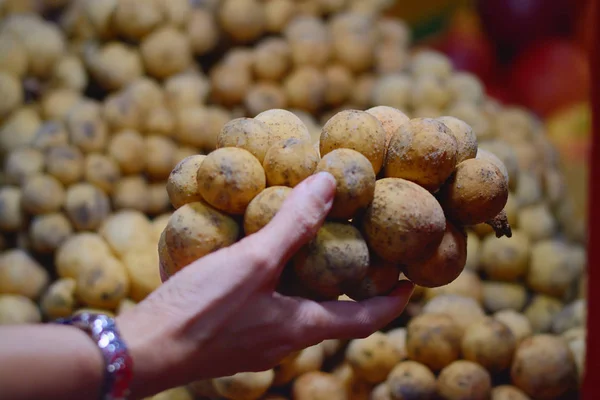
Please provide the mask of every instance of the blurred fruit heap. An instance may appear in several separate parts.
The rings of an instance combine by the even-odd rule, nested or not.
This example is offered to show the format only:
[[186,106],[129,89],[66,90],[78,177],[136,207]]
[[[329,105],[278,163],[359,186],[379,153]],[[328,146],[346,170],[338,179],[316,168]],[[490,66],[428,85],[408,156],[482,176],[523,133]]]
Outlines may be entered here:
[[[384,0],[7,0],[0,2],[0,151],[2,163],[0,198],[0,324],[37,323],[92,308],[115,314],[137,303],[160,285],[157,244],[174,210],[191,199],[177,198],[173,169],[184,164],[195,177],[204,155],[217,149],[219,135],[230,121],[275,109],[291,110],[301,121],[317,150],[324,124],[342,110],[390,106],[413,118],[457,117],[474,130],[479,148],[491,153],[510,180],[506,214],[512,228],[512,238],[497,238],[489,224],[478,224],[468,229],[465,269],[451,284],[430,289],[418,288],[405,314],[386,331],[348,342],[327,341],[292,355],[272,370],[204,381],[157,395],[154,399],[224,398],[233,400],[272,399],[426,399],[438,396],[444,399],[555,399],[576,397],[585,355],[586,237],[585,217],[567,189],[558,154],[548,137],[545,124],[530,108],[545,117],[586,100],[588,79],[581,53],[570,44],[531,44],[513,70],[520,89],[503,104],[492,97],[498,53],[467,36],[480,29],[461,21],[440,47],[416,48],[408,24],[387,14],[395,2]],[[529,69],[559,57],[568,66],[570,86],[550,77],[565,70],[551,62],[545,73]],[[553,119],[548,131],[557,134],[571,127],[565,120]],[[565,111],[573,121],[585,123],[586,107]],[[471,64],[458,42],[470,45],[481,61]],[[543,99],[530,95],[544,88]],[[511,104],[519,99],[526,107]]]

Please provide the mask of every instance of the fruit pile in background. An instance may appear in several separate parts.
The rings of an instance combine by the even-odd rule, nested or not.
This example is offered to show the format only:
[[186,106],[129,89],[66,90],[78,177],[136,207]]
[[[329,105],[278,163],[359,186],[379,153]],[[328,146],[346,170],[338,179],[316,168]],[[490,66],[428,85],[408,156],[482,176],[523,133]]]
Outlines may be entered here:
[[[549,2],[542,0],[485,0],[429,1],[425,0],[411,7],[420,11],[406,10],[398,4],[392,11],[395,15],[421,16],[414,23],[418,26],[429,24],[436,27],[423,40],[429,45],[447,54],[457,69],[473,73],[483,81],[489,95],[506,104],[521,104],[540,116],[547,125],[548,136],[560,152],[563,170],[568,177],[569,186],[574,195],[578,211],[585,216],[587,205],[588,167],[591,126],[589,53],[591,49],[594,9],[598,2],[593,0],[558,0]],[[440,13],[433,12],[434,7],[444,10],[442,22],[438,22]]]
[[[215,169],[202,161],[215,158],[220,139],[237,118],[254,118],[269,110],[288,110],[306,139],[292,146],[324,157],[318,144],[327,123],[345,111],[387,106],[406,116],[414,129],[425,118],[428,125],[460,119],[476,136],[478,149],[487,152],[508,179],[508,197],[504,209],[513,236],[499,238],[487,223],[469,226],[466,235],[467,253],[462,272],[449,284],[434,288],[418,287],[405,313],[383,332],[351,341],[327,341],[289,356],[272,370],[204,381],[154,396],[154,400],[190,399],[195,395],[224,399],[354,399],[399,400],[414,392],[417,398],[518,398],[552,399],[575,398],[584,370],[586,323],[586,225],[569,188],[556,151],[546,133],[563,134],[572,144],[571,124],[585,126],[585,110],[575,109],[547,124],[525,107],[501,103],[486,93],[485,79],[453,67],[454,58],[416,41],[406,22],[383,14],[394,10],[394,1],[380,0],[6,0],[0,3],[0,151],[2,163],[0,197],[0,324],[39,323],[93,308],[114,315],[140,301],[160,285],[158,243],[165,228],[180,227],[171,219],[177,209],[187,213],[183,222],[192,221],[210,208],[195,188],[199,169]],[[269,159],[291,161],[286,148],[267,141],[263,149]],[[293,183],[275,168],[270,178],[283,187],[278,194],[283,197]],[[261,226],[271,207],[243,227]],[[480,70],[494,69],[494,60]],[[203,207],[181,206],[196,202]],[[238,231],[243,222],[233,220]]]

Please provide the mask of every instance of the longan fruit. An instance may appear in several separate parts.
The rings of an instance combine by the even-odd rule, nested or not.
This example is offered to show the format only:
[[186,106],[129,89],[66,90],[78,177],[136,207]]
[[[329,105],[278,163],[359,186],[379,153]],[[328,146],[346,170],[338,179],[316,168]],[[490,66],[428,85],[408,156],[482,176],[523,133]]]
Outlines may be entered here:
[[425,299],[430,299],[437,296],[445,294],[453,294],[465,297],[469,297],[482,304],[484,298],[482,281],[477,273],[469,270],[463,270],[458,277],[448,284],[446,285],[433,288],[428,288],[422,287],[425,289],[424,296]]
[[552,322],[551,331],[557,334],[562,334],[566,332],[570,329],[586,326],[587,320],[587,302],[583,299],[578,299],[567,305],[557,314],[554,317]]
[[242,103],[247,92],[252,87],[252,77],[250,69],[234,64],[219,64],[212,68],[210,72],[211,98],[219,104],[230,107]]
[[482,159],[486,161],[490,162],[496,166],[502,173],[506,180],[510,185],[510,178],[508,170],[506,166],[496,155],[482,148],[478,148],[476,154],[476,159]]
[[444,400],[457,400],[462,399],[483,400],[488,399],[491,393],[492,386],[490,374],[481,366],[476,363],[465,360],[457,360],[442,370],[438,377],[438,386],[437,393],[440,398]]
[[244,104],[247,110],[248,114],[254,116],[264,111],[271,109],[281,109],[287,107],[287,98],[283,89],[274,83],[266,82],[261,82],[252,86],[248,91],[244,100]]
[[78,147],[85,153],[103,151],[106,145],[108,137],[108,130],[106,124],[101,117],[101,109],[98,103],[91,100],[85,100],[80,102],[70,109],[65,118],[65,122],[69,133],[69,137],[72,144]]
[[5,119],[0,127],[0,149],[3,153],[7,153],[20,147],[27,146],[31,143],[42,123],[39,113],[33,106],[26,106],[16,110]]
[[493,317],[506,325],[511,331],[515,337],[517,344],[521,342],[524,339],[532,335],[533,331],[531,324],[529,320],[525,315],[514,310],[507,309],[499,311],[493,314]]
[[576,382],[577,377],[576,364],[567,344],[558,337],[545,334],[539,334],[523,340],[516,349],[511,369],[511,376],[513,384],[535,399],[553,399],[559,397],[573,387]]
[[409,54],[407,50],[394,44],[386,44],[380,43],[375,47],[374,60],[374,70],[380,75],[385,75],[403,72],[407,67],[409,59]]
[[25,296],[8,294],[0,294],[0,325],[34,324],[42,322],[42,317],[39,309],[35,303]]
[[526,395],[526,394],[516,387],[511,385],[501,385],[493,388],[491,392],[491,400],[530,400],[530,397]]
[[405,113],[395,108],[383,105],[384,106],[377,106],[367,109],[366,112],[376,117],[382,125],[386,133],[386,149],[388,148],[390,140],[394,134],[403,124],[408,122],[410,119]]
[[188,389],[194,394],[200,397],[205,396],[209,398],[216,398],[220,395],[216,391],[214,387],[212,379],[205,379],[201,380],[197,380],[192,382],[188,385]]
[[511,238],[502,237],[498,238],[492,233],[487,235],[481,242],[480,264],[484,272],[493,280],[514,281],[525,275],[528,269],[530,262],[530,252],[531,246],[529,238],[519,230],[513,229]]
[[71,278],[62,278],[53,282],[42,296],[40,302],[40,308],[44,316],[50,319],[64,318],[70,316],[73,312],[76,306],[75,292],[76,286],[76,281]]
[[407,326],[407,337],[406,341],[408,358],[423,364],[433,371],[439,371],[451,363],[459,358],[460,350],[461,330],[451,317],[444,314],[431,313],[429,314],[422,314],[411,319]]
[[98,231],[115,254],[121,258],[128,252],[132,250],[147,249],[148,244],[152,244],[152,226],[146,215],[140,211],[132,210],[122,210],[114,213],[104,220]]
[[231,120],[225,124],[217,138],[217,148],[228,147],[236,147],[244,149],[253,154],[262,165],[265,155],[271,146],[272,142],[272,135],[269,126],[263,122],[255,118],[250,118],[242,117]]
[[[465,122],[457,118],[450,116],[444,116],[436,118],[450,129],[450,134],[454,136],[457,142],[457,163],[476,157],[478,153],[478,147],[477,138],[471,127]],[[508,176],[506,178],[508,182]]]
[[296,14],[298,3],[293,0],[271,0],[263,3],[265,18],[265,30],[270,33],[278,33],[282,32],[289,22],[294,16]]
[[33,258],[26,252],[20,249],[11,249],[0,253],[0,293],[5,294],[13,294],[25,296],[33,300],[38,299],[49,283],[50,278],[48,272]]
[[219,28],[216,23],[214,16],[211,12],[201,8],[196,8],[191,11],[188,17],[185,27],[185,32],[190,44],[192,50],[195,55],[201,56],[209,52],[215,48],[219,39]]
[[149,203],[149,189],[147,181],[140,175],[130,175],[122,178],[116,183],[112,192],[112,202],[113,208],[117,210],[124,209],[131,209],[144,212],[147,210]]
[[545,203],[534,204],[536,205],[527,206],[518,211],[518,223],[519,229],[529,237],[533,243],[541,240],[550,239],[555,233],[558,227],[555,219],[549,206]]
[[401,270],[399,265],[382,260],[372,254],[370,254],[370,261],[367,273],[357,284],[349,285],[345,289],[345,294],[350,298],[354,300],[359,301],[373,297],[386,295],[394,289],[399,279]]
[[331,54],[331,39],[327,27],[321,19],[314,16],[303,15],[294,18],[286,28],[284,34],[289,46],[292,63],[297,67],[308,66],[319,68],[323,67],[329,59]]
[[164,16],[157,0],[152,0],[148,1],[144,0],[119,0],[112,14],[113,25],[119,35],[131,40],[139,40],[151,32],[164,21]]
[[68,133],[65,125],[62,121],[54,120],[50,120],[44,122],[37,130],[34,137],[32,139],[30,145],[34,148],[42,151],[54,146],[68,145],[69,139]]
[[106,193],[89,183],[78,183],[69,187],[66,192],[66,198],[64,207],[66,214],[76,230],[93,230],[98,228],[110,212],[110,201]]
[[283,86],[289,107],[296,108],[313,113],[320,109],[325,103],[325,99],[328,83],[325,74],[315,67],[307,65],[303,65],[296,68],[284,79]]
[[37,174],[25,180],[22,190],[22,206],[24,210],[33,215],[45,214],[57,211],[61,208],[65,200],[65,190],[62,184],[57,179],[50,175],[46,174]]
[[385,152],[386,138],[386,133],[380,121],[374,116],[366,112],[357,110],[345,110],[337,113],[326,122],[322,130],[319,145],[321,157],[336,149],[345,148],[355,150],[361,153],[371,162],[375,174],[378,174],[383,165]]
[[355,78],[355,83],[351,92],[349,100],[353,105],[354,103],[356,108],[366,108],[372,106],[372,94],[373,88],[375,84],[375,78],[372,74],[368,73],[364,73]]
[[388,386],[390,394],[392,400],[416,400],[420,399],[427,400],[433,399],[436,393],[436,378],[429,368],[422,364],[414,361],[407,360],[396,365],[392,370],[388,376],[386,382]]
[[[29,230],[29,236],[33,250],[39,253],[52,253],[73,233],[73,228],[68,218],[62,213],[54,213],[50,214],[40,215],[33,218]],[[67,190],[67,205],[68,203],[68,192]]]
[[[486,158],[498,166],[499,164],[503,164],[506,170],[508,177],[509,186],[511,190],[515,190],[518,182],[522,174],[519,170],[518,160],[515,152],[512,146],[501,140],[496,139],[494,140],[480,140],[478,144],[478,150],[486,150],[480,154],[482,158]],[[500,163],[488,154],[485,153],[490,153],[502,162]],[[472,125],[475,133],[477,134],[476,128]],[[504,174],[504,168],[499,167]],[[478,139],[480,136],[478,133]]]
[[141,130],[145,133],[158,136],[169,137],[173,136],[175,129],[175,117],[172,111],[165,105],[159,105],[148,110],[141,124]]
[[164,90],[165,102],[174,110],[188,106],[196,106],[204,104],[209,94],[210,85],[206,77],[197,73],[183,73],[171,76],[164,81]]
[[151,135],[144,138],[145,152],[145,162],[141,163],[145,165],[145,172],[151,179],[158,180],[163,180],[168,178],[175,164],[175,153],[177,149],[177,146],[175,142],[169,138],[157,135]]
[[148,203],[146,208],[146,212],[150,215],[155,215],[160,214],[166,211],[170,208],[170,201],[164,182],[160,182],[158,183],[152,183],[148,185]]
[[0,229],[5,232],[15,232],[21,229],[24,223],[22,204],[22,190],[19,188],[6,185],[0,188]]
[[221,27],[234,41],[245,43],[253,41],[263,34],[265,30],[266,20],[265,10],[263,4],[255,0],[226,0],[221,3],[218,13],[218,19]]
[[457,141],[447,126],[437,120],[429,118],[413,118],[399,127],[392,136],[388,146],[384,170],[385,177],[392,178],[403,178],[414,182],[433,192],[439,188],[453,172],[457,164],[457,152],[458,148]]
[[412,39],[410,29],[404,21],[391,17],[382,16],[378,21],[377,27],[379,40],[382,44],[389,45],[394,45],[403,48],[407,47]]
[[177,110],[175,115],[176,125],[175,139],[176,139],[183,144],[198,147],[202,147],[204,146],[207,133],[208,117],[209,112],[205,106],[186,106]]
[[448,79],[452,74],[453,70],[452,63],[446,55],[436,50],[424,49],[417,52],[412,56],[411,61],[410,70],[415,77],[426,76],[432,76],[441,79]]
[[307,128],[299,117],[290,111],[283,109],[272,109],[260,113],[253,118],[269,126],[270,138],[267,149],[276,143],[291,138],[295,138],[302,140],[311,141],[311,136]]
[[114,310],[122,299],[126,297],[129,291],[130,283],[127,273],[123,264],[115,257],[110,256],[102,259],[100,263],[82,271],[76,281],[76,296],[78,300],[87,306],[110,310]]
[[384,382],[388,375],[400,360],[400,356],[386,335],[381,332],[374,332],[373,334],[361,339],[354,339],[350,341],[346,350],[346,360],[350,365],[357,376],[372,384]]
[[85,181],[94,185],[108,194],[111,194],[115,185],[121,179],[121,173],[118,163],[112,158],[103,154],[97,153],[90,153],[85,157],[84,176]]
[[465,270],[477,271],[480,269],[481,249],[481,244],[479,236],[471,230],[467,230],[467,255],[465,265]]
[[292,261],[296,275],[309,290],[326,297],[336,297],[342,294],[346,285],[352,285],[358,283],[366,276],[370,263],[369,250],[367,244],[358,229],[348,223],[325,222],[323,226],[319,229],[315,237],[295,255]]
[[526,288],[520,284],[504,282],[486,281],[483,284],[483,304],[486,309],[491,312],[495,312],[507,309],[512,309],[518,311],[522,310],[527,302],[528,296]]
[[526,280],[529,287],[533,290],[539,293],[560,298],[566,295],[577,277],[577,267],[571,263],[567,244],[557,239],[548,239],[534,244],[531,248],[531,256],[529,268],[526,275]]
[[[284,77],[290,66],[290,46],[283,38],[269,37],[259,42],[254,49],[252,69],[258,79],[273,81],[277,81]],[[265,6],[272,3],[278,0],[270,0]]]
[[282,206],[285,200],[292,190],[290,187],[282,186],[272,186],[265,189],[252,199],[245,211],[243,223],[244,231],[245,235],[247,236],[260,230],[270,222]]
[[484,310],[478,302],[472,298],[453,294],[444,294],[435,297],[430,300],[423,306],[422,313],[427,314],[433,313],[436,314],[445,314],[451,317],[460,329],[462,334],[470,325],[485,315]]
[[215,150],[207,155],[200,165],[197,174],[199,192],[207,203],[220,210],[232,214],[243,214],[249,202],[266,187],[265,172],[259,162],[249,151],[240,148],[226,147]]
[[112,254],[110,248],[107,243],[99,234],[90,232],[81,232],[70,236],[62,243],[55,253],[54,262],[58,276],[61,278],[71,278],[75,279],[80,275],[82,271],[92,266],[97,264],[103,259]]
[[107,149],[107,154],[117,162],[123,175],[128,175],[137,174],[143,171],[146,167],[145,161],[146,159],[146,148],[143,136],[138,132],[134,130],[124,130],[114,134],[110,139]]
[[105,98],[102,111],[104,119],[112,131],[116,131],[129,129],[134,130],[138,129],[142,124],[142,114],[140,109],[135,103],[133,98],[128,92],[118,91],[110,94]]
[[48,120],[63,121],[70,109],[81,100],[81,93],[76,90],[65,88],[55,88],[57,89],[52,89],[43,94],[40,100],[41,112],[44,118]]
[[217,250],[235,243],[238,239],[240,230],[234,219],[201,202],[194,202],[183,205],[173,213],[164,232],[167,253],[172,264],[164,266],[175,268],[167,271],[170,276],[197,259]]
[[371,93],[369,100],[369,105],[374,105],[387,106],[402,110],[406,108],[408,104],[410,96],[411,79],[408,75],[401,73],[396,73],[392,74],[389,74],[378,77],[372,84]]
[[376,181],[373,201],[366,210],[362,223],[363,232],[370,248],[386,261],[406,263],[416,262],[430,257],[435,251],[442,241],[446,227],[446,220],[442,209],[437,201],[428,191],[414,183],[398,178],[387,178]]
[[191,44],[189,38],[181,31],[173,27],[166,26],[152,32],[144,38],[140,45],[140,53],[146,70],[149,75],[159,79],[163,79],[181,72],[187,69],[193,63]]
[[267,392],[273,381],[274,377],[274,372],[272,368],[268,370],[259,372],[241,372],[230,376],[215,378],[213,380],[213,385],[216,391],[220,396],[234,400],[258,399]]
[[336,191],[334,199],[329,215],[330,218],[348,219],[352,218],[359,210],[368,206],[373,199],[374,195],[376,177],[370,162],[364,155],[355,150],[343,148],[339,148],[327,153],[318,164],[314,173],[323,172],[327,172],[332,174],[336,180]]
[[503,210],[508,198],[508,185],[500,170],[492,163],[479,159],[468,159],[458,164],[455,171],[440,190],[439,200],[449,218],[462,225],[473,225],[491,220]]
[[9,184],[21,185],[30,177],[43,172],[45,165],[45,161],[43,153],[35,148],[27,147],[20,147],[7,154],[4,159],[4,180]]
[[26,75],[29,60],[28,59],[28,53],[16,35],[8,33],[0,33],[0,71],[3,71],[16,78],[22,78]]
[[64,185],[69,185],[78,181],[83,177],[84,171],[84,156],[80,149],[74,146],[68,145],[62,145],[60,146],[54,146],[47,149],[45,158],[46,172],[56,178]]
[[137,49],[133,47],[120,42],[109,42],[100,48],[88,50],[84,56],[91,74],[100,85],[106,90],[113,91],[123,88],[142,75],[144,71],[141,57]]
[[274,370],[275,371],[275,375],[272,386],[277,387],[288,384],[295,378],[306,373],[320,370],[325,360],[324,350],[322,344],[319,344],[310,346],[286,356]]
[[176,165],[170,174],[167,182],[166,187],[170,201],[174,208],[178,208],[185,204],[201,200],[202,198],[198,189],[197,173],[202,162],[206,156],[204,155],[193,155],[185,158]]
[[330,23],[330,27],[332,38],[332,48],[335,59],[346,66],[355,73],[363,72],[367,70],[372,66],[374,59],[373,54],[377,38],[375,30],[373,28],[373,21],[368,17],[359,13],[347,12],[343,12],[332,16]]
[[3,94],[2,99],[0,102],[0,120],[2,120],[19,107],[19,105],[23,103],[24,95],[21,85],[15,77],[7,73],[0,71],[0,90]]
[[465,102],[475,104],[481,104],[485,97],[485,91],[482,83],[476,75],[466,72],[456,72],[449,77],[448,78],[446,84],[450,93],[450,100],[455,103]]
[[157,266],[159,262],[159,255],[155,248],[156,244],[148,244],[147,246],[128,251],[123,255],[122,260],[124,266],[128,274],[130,282],[130,291],[129,296],[135,301],[140,302],[161,285],[161,278]]
[[464,359],[470,361],[475,362],[482,366],[492,373],[498,373],[505,370],[510,367],[513,354],[516,348],[516,339],[511,330],[503,323],[491,317],[485,317],[471,325],[464,335],[461,342],[461,351]]
[[58,60],[54,66],[51,79],[52,85],[57,87],[71,90],[77,93],[82,93],[88,85],[88,76],[83,61],[75,55],[67,55]]
[[294,399],[301,400],[316,400],[320,399],[343,400],[347,400],[348,398],[342,382],[332,374],[320,371],[310,371],[299,376],[292,385],[292,394]]
[[465,231],[446,220],[446,229],[440,244],[431,256],[423,261],[415,263],[409,263],[404,266],[403,271],[407,278],[417,285],[430,288],[443,286],[448,284],[455,280],[462,272],[466,261],[467,248]]
[[320,160],[317,149],[309,142],[300,140],[296,138],[291,138],[278,142],[272,145],[266,153],[262,165],[266,178],[266,184],[269,186],[283,186],[294,187],[314,173]]
[[551,328],[553,319],[563,308],[563,303],[559,300],[555,298],[541,294],[535,294],[523,312],[524,315],[529,319],[533,332],[538,333],[548,332]]
[[444,82],[435,76],[427,75],[417,77],[412,81],[410,93],[410,104],[415,110],[425,106],[436,109],[443,109],[448,103],[450,99],[450,94]]

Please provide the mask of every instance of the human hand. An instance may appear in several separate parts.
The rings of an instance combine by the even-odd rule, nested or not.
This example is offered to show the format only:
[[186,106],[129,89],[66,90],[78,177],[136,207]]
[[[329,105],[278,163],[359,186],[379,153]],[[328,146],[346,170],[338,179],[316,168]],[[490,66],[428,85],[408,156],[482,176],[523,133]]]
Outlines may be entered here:
[[402,312],[412,294],[413,284],[402,280],[388,296],[372,298],[361,302],[339,301],[320,302],[281,295],[274,290],[287,260],[316,234],[332,205],[335,189],[335,179],[328,173],[319,173],[305,180],[294,189],[278,213],[266,227],[234,244],[199,259],[165,281],[163,285],[135,307],[117,318],[117,323],[131,350],[134,361],[134,387],[134,391],[142,391],[144,395],[200,379],[231,375],[238,372],[267,370],[273,367],[289,354],[328,339],[347,339],[365,337],[385,326]]

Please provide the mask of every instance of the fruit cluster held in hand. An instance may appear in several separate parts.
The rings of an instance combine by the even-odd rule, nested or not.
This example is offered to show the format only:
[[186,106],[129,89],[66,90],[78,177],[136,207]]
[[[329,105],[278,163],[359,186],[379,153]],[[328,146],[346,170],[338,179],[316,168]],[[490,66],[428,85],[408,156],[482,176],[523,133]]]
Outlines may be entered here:
[[343,294],[357,300],[388,293],[400,278],[400,273],[418,285],[431,288],[447,285],[461,274],[467,260],[467,237],[464,227],[487,223],[497,230],[498,236],[511,236],[510,226],[503,210],[508,198],[508,181],[501,161],[477,158],[477,140],[470,126],[460,119],[448,116],[439,118],[409,118],[400,110],[390,107],[375,107],[366,111],[351,109],[335,113],[324,125],[317,143],[312,139],[307,127],[297,115],[284,109],[269,109],[252,118],[240,117],[226,123],[216,140],[217,148],[205,155],[192,155],[181,161],[171,172],[167,186],[172,205],[176,208],[161,236],[159,244],[160,261],[167,274],[172,275],[196,259],[234,243],[243,236],[257,232],[275,216],[293,187],[311,175],[328,171],[336,180],[336,195],[326,221],[312,240],[294,255],[286,273],[293,277],[293,286],[306,296],[322,299],[334,299]]

